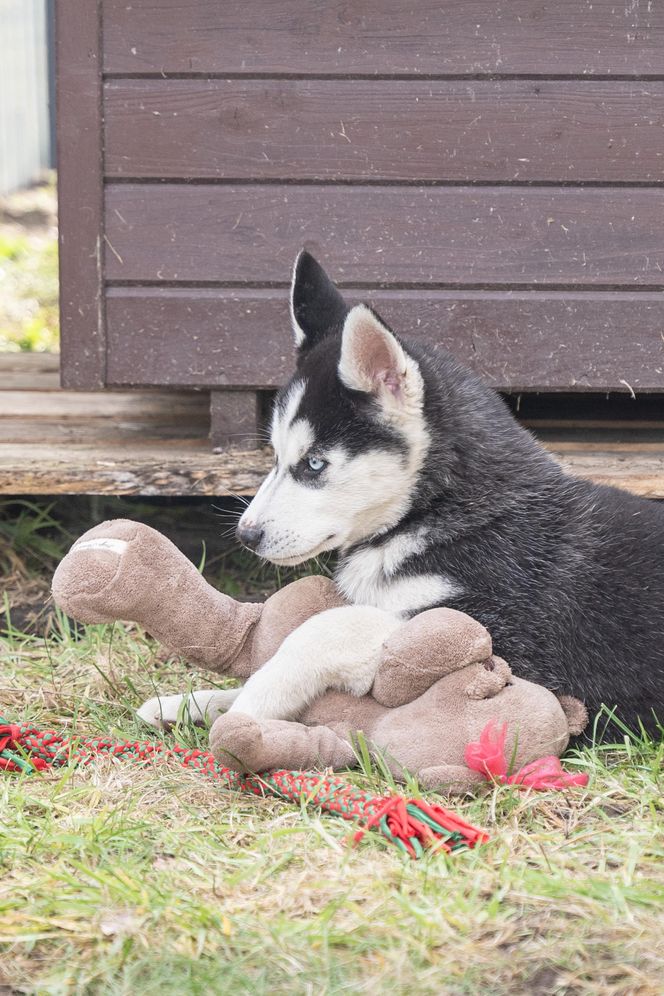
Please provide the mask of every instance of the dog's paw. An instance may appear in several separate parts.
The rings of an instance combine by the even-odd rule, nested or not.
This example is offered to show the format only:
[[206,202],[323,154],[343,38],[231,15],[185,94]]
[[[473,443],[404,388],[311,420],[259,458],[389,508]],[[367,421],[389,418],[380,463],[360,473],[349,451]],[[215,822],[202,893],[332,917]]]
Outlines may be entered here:
[[150,698],[140,706],[136,713],[138,718],[155,729],[169,729],[177,722],[185,696],[178,693],[178,695],[164,696]]
[[138,718],[157,729],[169,729],[178,722],[190,723],[202,726],[212,722],[220,715],[228,710],[239,694],[240,689],[228,690],[199,690],[188,693],[154,697],[146,701],[137,711]]

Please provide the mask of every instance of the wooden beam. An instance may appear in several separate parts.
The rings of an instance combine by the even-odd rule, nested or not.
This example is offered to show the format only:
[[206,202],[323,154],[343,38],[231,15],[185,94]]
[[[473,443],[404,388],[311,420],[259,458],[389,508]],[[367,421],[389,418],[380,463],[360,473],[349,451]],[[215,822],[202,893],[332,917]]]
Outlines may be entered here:
[[63,385],[73,388],[95,388],[104,386],[106,359],[102,270],[104,250],[103,215],[102,118],[102,53],[100,0],[67,0],[56,5],[56,33],[58,146],[57,153],[59,206],[60,312],[62,341]]
[[[117,391],[91,392],[26,389],[26,384],[36,384],[42,376],[52,377],[58,359],[37,356],[0,357],[0,494],[201,495],[254,494],[273,461],[266,449],[212,451],[208,437],[209,425],[208,395],[204,392],[168,391]],[[590,420],[576,419],[530,419],[527,425],[570,473],[622,488],[649,498],[664,499],[664,429],[661,422]]]
[[[271,465],[271,456],[268,450],[234,450],[212,453],[206,440],[198,438],[179,438],[168,442],[150,437],[119,442],[107,436],[93,441],[89,428],[58,442],[0,442],[0,494],[223,495],[233,493],[245,495],[254,494]],[[592,443],[571,452],[559,452],[552,441],[546,446],[570,473],[604,484],[616,486],[648,498],[664,499],[664,444],[655,449],[640,450],[638,446],[619,452],[606,451]]]

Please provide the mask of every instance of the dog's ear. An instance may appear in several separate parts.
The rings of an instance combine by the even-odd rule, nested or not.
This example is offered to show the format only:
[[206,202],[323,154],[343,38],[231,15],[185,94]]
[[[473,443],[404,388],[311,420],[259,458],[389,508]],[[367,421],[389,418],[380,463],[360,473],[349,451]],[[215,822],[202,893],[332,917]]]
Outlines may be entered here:
[[302,250],[295,261],[291,289],[291,315],[296,344],[300,350],[310,348],[332,331],[340,331],[349,309],[341,294],[316,259],[307,250]]
[[350,389],[374,395],[389,403],[401,403],[406,399],[421,396],[423,388],[422,379],[416,362],[408,356],[396,338],[371,309],[364,305],[357,305],[351,309],[344,324],[338,373],[343,384]]

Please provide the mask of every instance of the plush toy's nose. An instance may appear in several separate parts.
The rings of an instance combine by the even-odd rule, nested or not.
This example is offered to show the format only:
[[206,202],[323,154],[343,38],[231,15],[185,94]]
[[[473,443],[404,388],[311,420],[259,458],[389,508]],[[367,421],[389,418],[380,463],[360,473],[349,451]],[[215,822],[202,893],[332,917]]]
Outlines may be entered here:
[[243,545],[251,550],[255,551],[260,544],[264,534],[263,528],[251,523],[244,524],[239,523],[236,530],[236,535],[238,539]]

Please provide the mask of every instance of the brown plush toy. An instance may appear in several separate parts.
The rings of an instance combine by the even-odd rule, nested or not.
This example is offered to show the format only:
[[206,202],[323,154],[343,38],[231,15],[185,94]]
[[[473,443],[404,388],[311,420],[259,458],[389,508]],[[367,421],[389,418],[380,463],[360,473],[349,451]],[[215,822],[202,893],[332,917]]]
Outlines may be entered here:
[[[492,655],[490,636],[481,624],[454,610],[441,608],[426,611],[405,622],[359,606],[353,629],[328,650],[330,659],[350,664],[346,673],[336,677],[336,689],[306,700],[307,660],[315,658],[317,649],[304,639],[320,613],[337,610],[345,604],[330,579],[309,576],[286,587],[261,604],[240,603],[209,586],[193,565],[165,536],[142,524],[117,519],[94,527],[76,542],[57,569],[52,583],[55,602],[71,617],[87,624],[134,620],[171,651],[208,670],[248,682],[246,689],[279,675],[278,664],[286,652],[304,654],[301,707],[295,715],[279,716],[280,696],[265,700],[255,716],[247,715],[241,707],[243,691],[204,691],[149,700],[138,714],[154,725],[175,720],[184,703],[192,719],[213,721],[209,740],[215,757],[236,770],[257,772],[275,768],[348,767],[357,763],[353,742],[360,730],[372,749],[381,753],[397,779],[410,771],[424,788],[468,789],[485,777],[465,764],[466,749],[490,723],[507,724],[506,753],[517,767],[549,755],[561,755],[571,735],[582,732],[588,717],[578,700],[557,697],[546,689],[513,676],[506,662]],[[355,677],[353,654],[364,678]],[[286,682],[291,672],[281,669]]]

